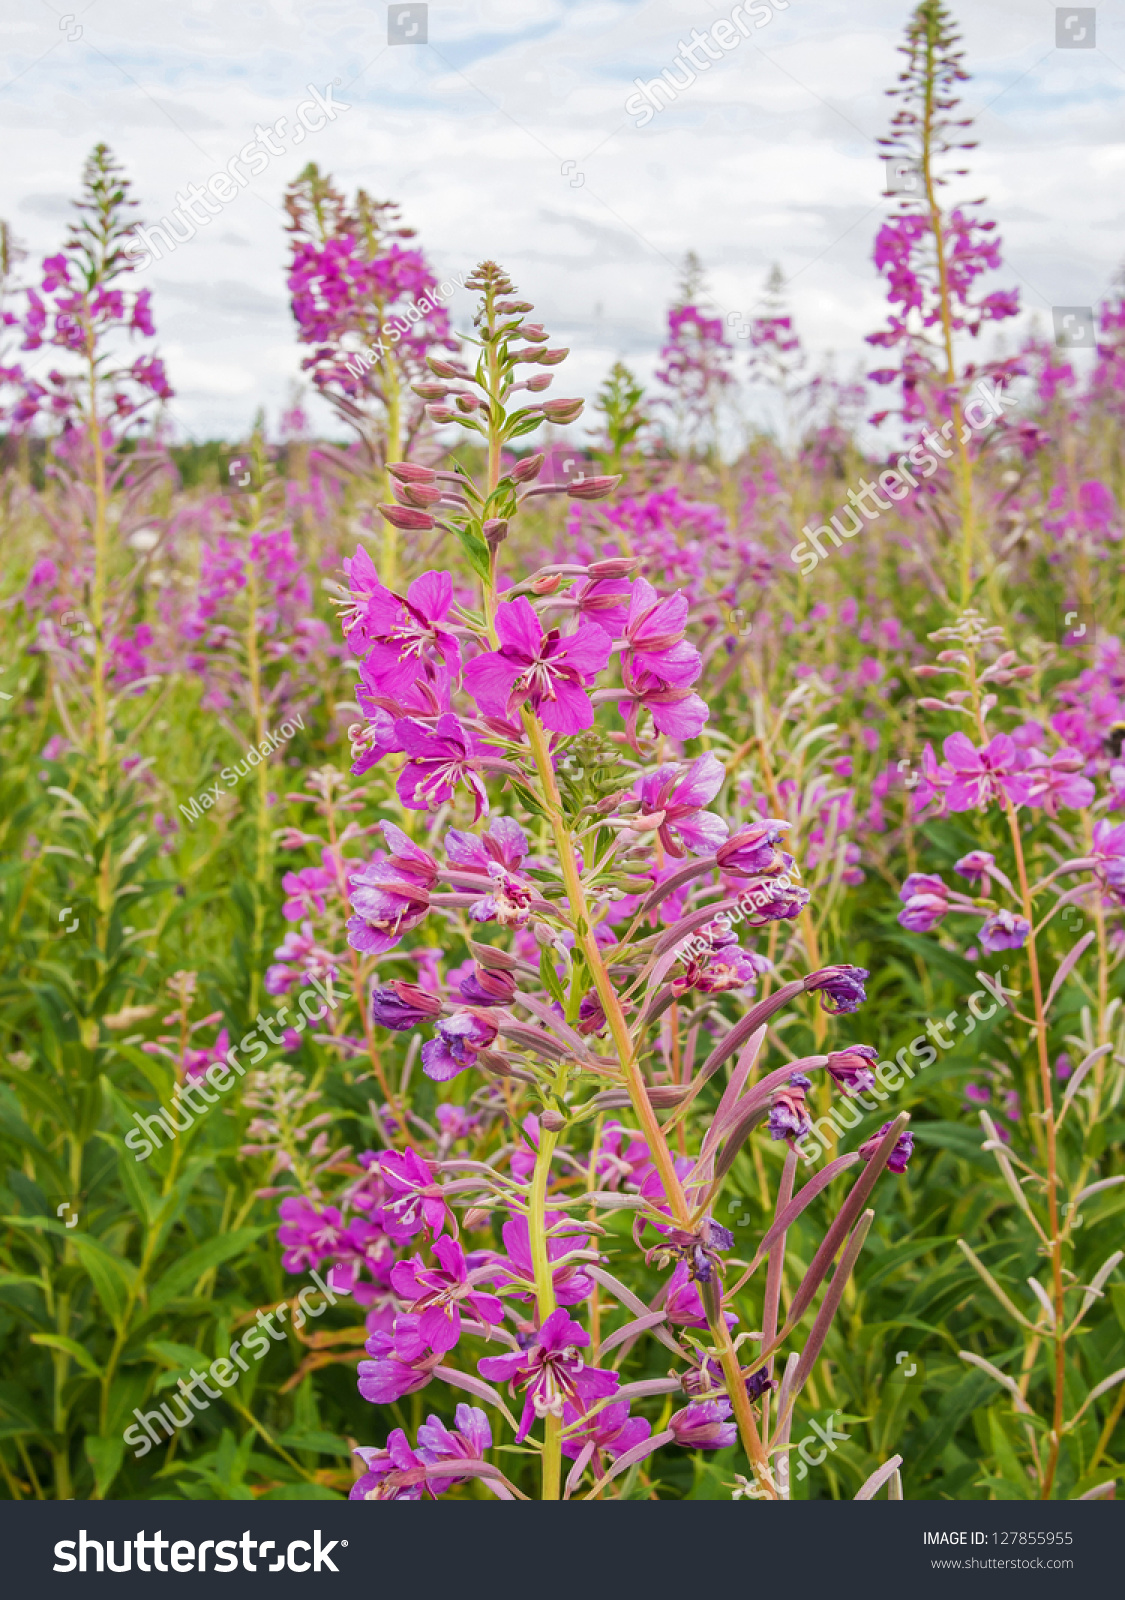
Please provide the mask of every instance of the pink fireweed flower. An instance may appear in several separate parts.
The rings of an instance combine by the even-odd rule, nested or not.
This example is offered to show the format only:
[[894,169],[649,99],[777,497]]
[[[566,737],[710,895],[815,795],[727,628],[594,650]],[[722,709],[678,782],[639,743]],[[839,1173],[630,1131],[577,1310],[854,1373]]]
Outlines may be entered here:
[[949,890],[939,875],[913,873],[909,875],[900,891],[900,898],[904,903],[904,909],[899,913],[897,921],[912,932],[928,932],[950,911]]
[[325,913],[325,893],[334,885],[335,877],[331,871],[315,867],[306,867],[297,872],[286,873],[282,879],[282,885],[287,897],[282,907],[282,914],[286,921],[296,922],[304,918]]
[[1059,808],[1082,809],[1091,804],[1095,797],[1095,788],[1090,780],[1082,775],[1085,759],[1079,751],[1071,748],[1057,750],[1047,761],[1037,752],[1033,752],[1026,773],[1028,784],[1028,804],[1040,807],[1051,817],[1057,816]]
[[478,1053],[492,1044],[498,1033],[497,1024],[489,1017],[466,1008],[436,1023],[436,1037],[422,1046],[423,1072],[435,1081],[448,1081],[475,1063]]
[[618,637],[625,628],[632,585],[625,577],[589,577],[574,589],[573,596],[576,610],[583,619],[595,622],[614,638]]
[[[581,1263],[571,1259],[575,1251],[585,1249],[589,1238],[584,1233],[562,1237],[547,1237],[547,1249],[556,1299],[561,1306],[577,1305],[592,1292],[594,1284]],[[514,1217],[503,1225],[502,1235],[508,1258],[495,1258],[505,1270],[497,1274],[496,1281],[498,1288],[520,1279],[532,1284],[535,1280],[535,1270],[531,1250],[528,1220],[524,1217]],[[546,1227],[550,1229],[567,1220],[562,1212],[547,1212],[545,1218]],[[521,1294],[516,1298],[527,1299],[529,1295]]]
[[618,1402],[606,1406],[587,1421],[583,1414],[568,1404],[563,1409],[564,1435],[561,1446],[562,1451],[569,1459],[577,1459],[588,1442],[593,1444],[596,1476],[603,1474],[598,1459],[601,1454],[613,1460],[640,1444],[651,1435],[651,1424],[643,1418],[629,1416],[629,1402]]
[[567,1404],[582,1416],[593,1402],[613,1395],[621,1381],[616,1373],[587,1366],[578,1350],[590,1344],[589,1336],[562,1306],[550,1314],[538,1331],[537,1342],[527,1350],[483,1359],[477,1363],[480,1374],[491,1381],[508,1381],[514,1390],[524,1390],[525,1400],[515,1443],[523,1443],[535,1419],[551,1414],[562,1417]]
[[737,1443],[738,1433],[737,1424],[726,1421],[731,1415],[730,1403],[726,1398],[691,1405],[673,1414],[668,1423],[677,1444],[690,1449],[721,1449]]
[[954,870],[960,875],[971,881],[987,881],[995,866],[995,857],[989,852],[975,849],[959,859],[954,865]]
[[290,1196],[282,1200],[278,1211],[283,1223],[278,1230],[278,1241],[283,1247],[282,1265],[289,1273],[301,1273],[337,1253],[346,1235],[346,1227],[337,1208],[328,1206],[319,1212],[306,1196]]
[[668,687],[685,687],[697,679],[702,669],[702,659],[698,650],[684,639],[689,601],[681,592],[662,598],[645,578],[639,577],[633,585],[624,631],[625,657],[632,672],[649,675]]
[[783,870],[792,864],[792,859],[775,848],[790,826],[789,822],[768,818],[742,828],[723,842],[716,851],[716,863],[723,872],[736,876],[757,876]]
[[353,603],[342,615],[343,632],[354,654],[365,656],[367,681],[381,693],[399,700],[429,662],[437,658],[448,671],[457,671],[462,657],[456,636],[442,626],[452,604],[452,578],[448,572],[427,571],[410,585],[405,598],[386,589],[379,580],[369,554],[361,547],[345,566],[352,587]]
[[[451,1431],[433,1414],[418,1429],[418,1455],[429,1466],[448,1460],[451,1464],[461,1461],[483,1461],[486,1452],[492,1445],[492,1433],[486,1414],[480,1409],[461,1402],[455,1410],[455,1429]],[[470,1480],[454,1475],[448,1478],[428,1479],[428,1486],[437,1495]]]
[[831,1052],[828,1057],[827,1071],[835,1082],[853,1095],[874,1089],[876,1080],[870,1064],[878,1060],[878,1052],[872,1047],[864,1045],[852,1045],[839,1052]]
[[832,1014],[854,1011],[867,999],[864,984],[869,974],[866,969],[846,964],[837,964],[820,969],[803,980],[805,992],[819,992],[822,996],[822,1009]]
[[[690,1327],[705,1328],[709,1326],[699,1289],[687,1261],[681,1260],[677,1264],[668,1283],[663,1304],[669,1323]],[[735,1327],[739,1319],[733,1312],[725,1312],[725,1317],[729,1328]]]
[[650,1166],[651,1158],[647,1142],[615,1121],[605,1123],[594,1166],[597,1187],[616,1191],[623,1183],[635,1185],[641,1173]]
[[578,1032],[585,1036],[593,1035],[604,1031],[607,1025],[607,1018],[601,1001],[595,990],[590,990],[581,998],[576,1026]]
[[383,836],[392,851],[389,857],[379,857],[357,869],[348,879],[351,903],[356,914],[347,920],[348,943],[364,953],[382,953],[394,947],[404,934],[420,924],[429,911],[429,892],[437,877],[438,865],[428,853],[415,845],[401,829],[388,821],[381,824]]
[[461,997],[471,1005],[488,1007],[508,1004],[514,997],[517,991],[516,980],[509,971],[485,967],[475,962],[472,969],[459,983]]
[[795,1072],[790,1076],[788,1083],[777,1090],[772,1097],[767,1126],[772,1140],[795,1140],[803,1138],[810,1130],[812,1126],[805,1099],[805,1091],[811,1087],[811,1080],[803,1074]]
[[449,829],[445,835],[443,843],[450,862],[462,869],[486,874],[493,862],[512,872],[518,871],[529,850],[528,840],[521,827],[511,818],[493,816],[486,830],[479,836],[460,829]]
[[[659,1171],[654,1164],[639,1171],[636,1176],[639,1192],[651,1209],[671,1219],[672,1214],[671,1204],[667,1197]],[[688,1157],[676,1157],[674,1164],[675,1172],[682,1182],[693,1169],[695,1163]],[[647,1216],[645,1220],[659,1232],[666,1235],[678,1231]]]
[[952,773],[945,792],[945,805],[948,810],[958,812],[974,809],[983,809],[993,802],[1009,801],[1014,805],[1026,803],[1032,788],[1022,770],[1026,758],[1008,735],[998,734],[978,750],[964,733],[958,732],[948,737],[943,743],[943,751]]
[[403,805],[410,809],[434,811],[453,797],[458,784],[463,783],[474,796],[474,822],[489,810],[487,793],[480,775],[479,754],[484,747],[454,714],[447,713],[439,717],[432,729],[412,718],[398,719],[394,724],[394,735],[407,760],[395,786]]
[[462,1305],[482,1323],[496,1325],[502,1323],[504,1315],[503,1305],[497,1296],[478,1289],[482,1268],[469,1271],[462,1248],[453,1238],[441,1237],[433,1243],[432,1250],[439,1265],[426,1265],[420,1255],[396,1263],[391,1272],[391,1281],[396,1293],[410,1303],[408,1314],[418,1316],[418,1338],[436,1353],[443,1354],[454,1348],[460,1338]]
[[421,1482],[403,1485],[386,1482],[397,1474],[409,1472],[424,1465],[423,1461],[410,1447],[404,1431],[400,1428],[391,1431],[385,1448],[358,1446],[352,1451],[364,1464],[366,1470],[355,1482],[349,1492],[349,1500],[420,1501],[428,1485]]
[[470,919],[480,922],[495,920],[503,926],[522,926],[529,920],[531,903],[535,895],[532,884],[517,872],[528,852],[527,838],[517,823],[511,818],[494,817],[481,837],[456,829],[448,830],[444,840],[447,856],[452,866],[467,873],[480,874],[489,881],[489,892],[469,908]]
[[994,953],[1001,950],[1022,948],[1030,932],[1030,925],[1027,919],[1006,909],[1002,909],[989,915],[982,925],[979,935],[980,944],[987,952]]
[[627,696],[623,709],[631,739],[636,740],[636,718],[642,706],[650,711],[656,731],[680,740],[697,737],[710,715],[705,702],[690,687],[702,672],[702,659],[698,651],[683,638],[689,603],[683,593],[661,598],[645,578],[638,578],[634,584],[624,630],[625,646],[621,660],[622,680]]
[[697,937],[708,938],[712,948],[687,960],[684,973],[672,979],[672,989],[678,994],[693,990],[706,994],[716,994],[735,989],[754,988],[759,975],[772,969],[772,963],[766,958],[742,949],[734,932],[726,925],[715,923],[703,928]]
[[452,1227],[452,1217],[432,1168],[412,1147],[402,1152],[383,1152],[375,1160],[389,1196],[379,1211],[379,1222],[387,1234],[397,1242],[405,1241],[427,1226],[435,1237],[443,1233],[448,1219]]
[[1092,853],[1095,863],[1095,874],[1104,891],[1119,903],[1125,904],[1125,823],[1114,825],[1105,819],[1100,819],[1094,824],[1092,836]]
[[501,648],[479,655],[465,668],[464,687],[486,714],[506,720],[525,702],[547,730],[569,736],[593,725],[594,709],[586,691],[607,664],[612,647],[609,635],[598,624],[582,622],[574,634],[562,635],[557,628],[544,633],[541,620],[525,595],[497,607],[495,625]]
[[488,873],[494,884],[493,891],[476,902],[468,909],[471,920],[478,922],[497,921],[501,926],[522,927],[529,919],[535,890],[529,881],[506,870],[497,863],[490,863]]
[[368,1338],[364,1347],[372,1360],[361,1360],[357,1367],[358,1389],[361,1397],[375,1405],[388,1405],[426,1386],[431,1380],[433,1368],[440,1363],[440,1355],[430,1350],[418,1333],[418,1316],[400,1315],[395,1320],[392,1333],[377,1331]]
[[688,851],[699,856],[714,851],[727,838],[728,826],[723,818],[702,808],[717,794],[725,779],[725,767],[713,754],[708,753],[694,761],[687,769],[674,765],[661,767],[639,780],[634,789],[648,816],[662,815],[658,830],[662,845],[670,856],[681,857]]
[[[887,1163],[887,1169],[897,1174],[904,1173],[913,1151],[913,1133],[906,1129],[898,1137]],[[863,1160],[871,1161],[884,1135],[892,1126],[891,1122],[887,1122],[870,1138],[860,1145],[858,1153]]]
[[441,1014],[442,1002],[436,995],[404,980],[392,980],[388,985],[373,987],[371,991],[371,1017],[376,1024],[394,1031],[408,1031],[423,1022]]
[[185,1080],[193,1080],[204,1077],[210,1066],[223,1062],[230,1048],[229,1031],[224,1028],[219,1033],[211,1047],[185,1049],[183,1057],[183,1068]]
[[698,737],[709,718],[709,707],[690,687],[669,685],[655,675],[636,668],[627,657],[622,660],[622,681],[628,695],[621,705],[630,739],[635,747],[637,740],[636,722],[640,709],[646,709],[650,712],[656,732],[681,742]]

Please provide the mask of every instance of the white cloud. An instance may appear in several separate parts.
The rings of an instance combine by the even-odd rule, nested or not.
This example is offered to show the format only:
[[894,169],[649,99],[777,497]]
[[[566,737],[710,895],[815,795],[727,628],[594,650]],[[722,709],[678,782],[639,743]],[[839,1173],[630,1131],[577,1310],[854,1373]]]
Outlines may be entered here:
[[[875,138],[885,130],[908,0],[866,0],[858,23],[853,0],[794,0],[641,130],[623,108],[635,77],[651,78],[672,61],[680,40],[732,13],[727,0],[437,0],[429,7],[429,45],[387,45],[386,5],[339,0],[160,0],[95,0],[78,17],[83,37],[70,41],[42,0],[9,0],[0,90],[0,124],[18,155],[0,175],[0,207],[37,257],[58,248],[65,228],[58,197],[73,190],[88,147],[104,138],[130,171],[145,219],[156,222],[176,204],[176,193],[225,166],[261,125],[292,115],[308,84],[331,84],[350,110],[276,159],[216,220],[148,273],[179,414],[197,435],[242,429],[261,402],[276,416],[301,358],[285,308],[283,186],[311,159],[344,185],[398,200],[438,269],[448,274],[489,255],[504,262],[549,327],[576,351],[557,381],[560,393],[591,393],[618,353],[651,373],[678,261],[692,247],[704,258],[719,314],[753,307],[771,261],[783,266],[801,333],[816,352],[835,350],[849,369],[883,312],[870,249],[884,206]],[[1053,7],[1031,0],[966,0],[967,108],[979,113],[971,193],[989,193],[1010,268],[998,282],[1019,284],[1028,308],[1093,300],[1109,283],[1125,237],[1119,198],[1125,146],[1120,127],[1125,27],[1100,8],[1098,51],[1056,51]],[[457,297],[454,322],[467,322],[468,297]]]

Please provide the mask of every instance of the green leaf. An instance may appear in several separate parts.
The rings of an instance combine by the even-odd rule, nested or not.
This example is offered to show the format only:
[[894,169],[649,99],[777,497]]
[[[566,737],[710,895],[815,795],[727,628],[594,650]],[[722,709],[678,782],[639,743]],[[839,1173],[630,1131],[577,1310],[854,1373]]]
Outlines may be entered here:
[[88,1435],[84,1441],[86,1457],[94,1471],[97,1498],[104,1499],[107,1491],[120,1470],[124,1451],[124,1439],[120,1436],[105,1438]]
[[304,1482],[279,1485],[258,1498],[262,1500],[344,1500],[346,1496],[321,1484]]
[[553,999],[565,1006],[565,995],[550,957],[547,948],[542,948],[539,965],[541,979]]
[[189,1252],[172,1266],[150,1290],[145,1310],[147,1316],[154,1316],[170,1301],[189,1288],[208,1270],[247,1250],[267,1230],[263,1227],[241,1228],[211,1239]]
[[73,1339],[62,1335],[35,1333],[30,1336],[32,1343],[64,1352],[77,1362],[87,1374],[97,1379],[101,1378],[101,1371],[85,1348]]
[[491,578],[490,556],[487,544],[473,526],[455,526],[455,532],[475,572],[486,584]]
[[278,1437],[276,1442],[284,1448],[293,1451],[309,1450],[321,1454],[350,1458],[351,1448],[344,1439],[322,1430],[293,1430]]

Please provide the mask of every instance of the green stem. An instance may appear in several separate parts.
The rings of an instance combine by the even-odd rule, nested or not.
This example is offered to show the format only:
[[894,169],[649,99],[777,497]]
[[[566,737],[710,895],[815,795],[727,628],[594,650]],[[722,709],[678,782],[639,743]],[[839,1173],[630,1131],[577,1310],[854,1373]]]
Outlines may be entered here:
[[577,929],[577,943],[584,956],[605,1015],[617,1051],[626,1088],[678,1224],[690,1231],[690,1212],[669,1147],[649,1098],[625,1015],[592,929],[589,910],[575,859],[574,846],[563,814],[562,805],[544,732],[535,717],[525,710],[523,718],[547,806],[547,819],[552,830],[570,906]]
[[[538,1151],[533,1175],[528,1218],[530,1248],[533,1263],[539,1321],[541,1326],[556,1308],[545,1221],[546,1195],[552,1157],[559,1135],[540,1126]],[[560,1499],[561,1467],[561,1416],[548,1413],[546,1418],[542,1467],[542,1500],[556,1500]]]

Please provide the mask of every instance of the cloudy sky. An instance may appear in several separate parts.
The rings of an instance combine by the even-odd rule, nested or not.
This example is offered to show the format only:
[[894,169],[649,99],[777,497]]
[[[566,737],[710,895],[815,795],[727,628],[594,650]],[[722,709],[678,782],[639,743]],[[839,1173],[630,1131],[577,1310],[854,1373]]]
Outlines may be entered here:
[[[712,306],[736,332],[777,261],[805,343],[849,372],[864,358],[863,336],[882,320],[881,292],[871,264],[872,237],[888,206],[875,141],[884,131],[909,0],[750,0],[745,12],[763,23],[642,127],[625,107],[635,85],[672,65],[679,43],[731,16],[735,5],[707,0],[436,0],[427,7],[333,0],[70,0],[1,0],[0,122],[8,157],[0,174],[0,209],[35,261],[59,245],[84,156],[98,139],[109,143],[132,177],[145,220],[159,222],[187,184],[202,184],[282,116],[281,152],[203,228],[147,272],[182,431],[198,438],[238,435],[262,403],[275,418],[300,370],[284,288],[283,187],[312,159],[343,187],[397,200],[441,276],[461,272],[486,255],[504,263],[553,336],[575,349],[558,392],[590,394],[618,355],[649,375],[681,259],[692,248],[706,263]],[[1095,48],[1056,48],[1057,12],[1072,38],[1093,22],[1093,8],[1058,8],[1041,0],[961,0],[959,14],[971,73],[965,105],[978,119],[970,194],[986,195],[1005,242],[1004,284],[1018,285],[1024,306],[1049,324],[1051,305],[1090,305],[1106,294],[1125,251],[1125,2],[1097,6]],[[340,104],[335,119],[294,143],[295,112],[313,87]],[[426,29],[427,41],[387,42],[392,12],[401,31]],[[468,296],[451,304],[455,324],[467,324]]]

